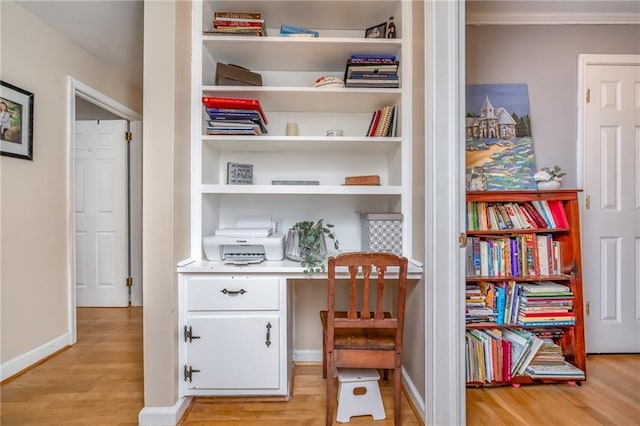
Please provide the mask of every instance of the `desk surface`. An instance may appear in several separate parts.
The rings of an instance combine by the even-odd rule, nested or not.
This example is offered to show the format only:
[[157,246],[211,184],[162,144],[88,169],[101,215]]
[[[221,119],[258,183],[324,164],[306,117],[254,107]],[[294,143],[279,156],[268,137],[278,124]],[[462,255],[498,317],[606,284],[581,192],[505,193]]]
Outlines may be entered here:
[[[224,262],[215,262],[204,260],[187,259],[178,263],[177,270],[180,273],[206,273],[229,274],[272,274],[284,276],[287,278],[320,279],[326,279],[326,273],[314,273],[309,275],[305,274],[299,262],[286,259],[282,261],[264,261],[259,263],[244,265],[225,264]],[[423,264],[410,258],[409,263],[408,278],[413,280],[422,278],[423,272]],[[337,277],[346,277],[348,276],[346,267],[337,269]],[[394,272],[394,268],[390,268],[387,277],[393,277]]]

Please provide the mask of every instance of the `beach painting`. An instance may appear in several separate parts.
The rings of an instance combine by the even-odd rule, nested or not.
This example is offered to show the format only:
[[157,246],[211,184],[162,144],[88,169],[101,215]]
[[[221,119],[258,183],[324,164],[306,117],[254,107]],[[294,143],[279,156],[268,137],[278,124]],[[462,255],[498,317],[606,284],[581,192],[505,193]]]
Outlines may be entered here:
[[535,190],[537,186],[533,177],[536,171],[535,167],[527,84],[474,84],[466,86],[466,168],[468,177],[472,167],[482,167],[487,179],[487,190]]

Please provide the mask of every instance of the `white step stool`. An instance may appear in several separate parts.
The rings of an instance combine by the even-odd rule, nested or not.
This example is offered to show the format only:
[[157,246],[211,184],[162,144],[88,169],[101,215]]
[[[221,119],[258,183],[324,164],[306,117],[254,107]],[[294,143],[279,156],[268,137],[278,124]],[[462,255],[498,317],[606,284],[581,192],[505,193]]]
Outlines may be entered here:
[[[378,381],[380,377],[376,369],[360,369],[338,368],[338,378],[339,382],[338,397],[338,407],[336,420],[341,423],[350,422],[351,416],[372,415],[374,420],[380,420],[386,418]],[[364,388],[365,392],[356,394],[355,391],[360,388]]]

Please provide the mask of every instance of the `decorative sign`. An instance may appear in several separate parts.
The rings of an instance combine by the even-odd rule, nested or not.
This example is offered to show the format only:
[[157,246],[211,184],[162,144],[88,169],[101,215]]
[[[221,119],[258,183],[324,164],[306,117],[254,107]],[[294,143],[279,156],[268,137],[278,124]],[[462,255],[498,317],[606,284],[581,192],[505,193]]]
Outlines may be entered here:
[[238,185],[249,185],[253,184],[253,165],[241,163],[229,162],[227,165],[227,184]]

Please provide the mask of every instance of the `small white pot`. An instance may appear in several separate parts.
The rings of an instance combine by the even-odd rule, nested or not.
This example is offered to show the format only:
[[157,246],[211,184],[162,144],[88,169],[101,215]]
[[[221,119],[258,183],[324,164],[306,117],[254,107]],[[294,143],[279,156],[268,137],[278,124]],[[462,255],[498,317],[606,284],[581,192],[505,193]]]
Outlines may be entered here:
[[537,182],[537,186],[539,190],[556,190],[560,188],[562,182],[553,180],[551,181],[541,181]]

